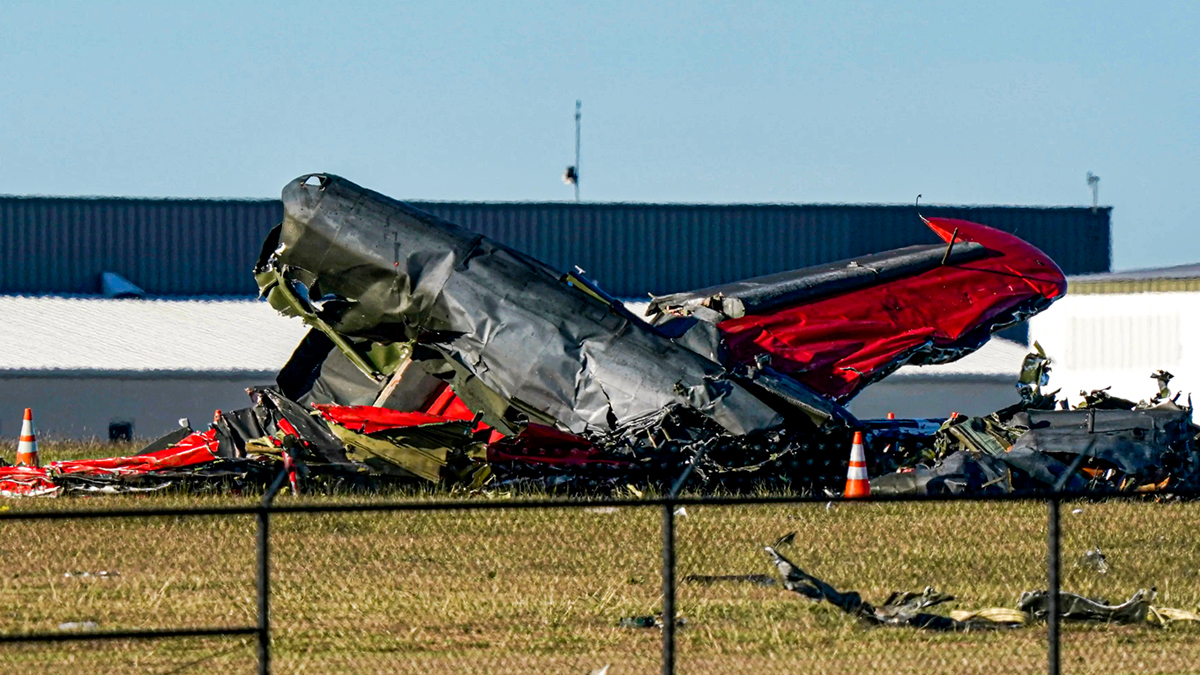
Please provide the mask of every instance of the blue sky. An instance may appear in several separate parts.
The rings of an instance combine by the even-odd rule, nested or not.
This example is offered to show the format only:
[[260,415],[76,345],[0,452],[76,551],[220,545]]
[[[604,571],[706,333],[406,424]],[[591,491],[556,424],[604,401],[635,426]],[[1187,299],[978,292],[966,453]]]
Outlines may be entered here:
[[1200,11],[1195,3],[885,3],[585,3],[508,1],[503,3],[280,3],[273,8],[245,3],[5,3],[0,9],[0,193],[267,197],[301,172],[330,171],[399,198],[550,201],[572,198],[559,176],[573,158],[573,102],[583,99],[582,194],[585,200],[717,202],[911,202],[918,193],[936,203],[1089,204],[1086,171],[1101,175],[1100,202],[1114,206],[1116,269],[1200,261],[1200,207],[1194,197],[1200,178]]

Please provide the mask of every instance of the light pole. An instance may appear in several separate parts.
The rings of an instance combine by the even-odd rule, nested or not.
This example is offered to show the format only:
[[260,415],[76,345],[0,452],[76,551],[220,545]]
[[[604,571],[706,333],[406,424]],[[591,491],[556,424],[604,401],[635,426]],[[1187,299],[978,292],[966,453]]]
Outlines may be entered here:
[[564,183],[574,186],[575,201],[578,203],[580,199],[579,189],[580,165],[580,139],[581,117],[581,100],[577,100],[575,111],[575,162],[573,166],[568,166],[563,176]]

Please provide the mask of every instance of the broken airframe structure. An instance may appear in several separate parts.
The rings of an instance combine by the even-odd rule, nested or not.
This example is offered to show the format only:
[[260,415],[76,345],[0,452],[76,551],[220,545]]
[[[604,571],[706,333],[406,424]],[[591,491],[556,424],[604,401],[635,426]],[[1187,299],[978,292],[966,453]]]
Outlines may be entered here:
[[[1050,592],[1045,590],[1026,591],[1019,596],[1016,608],[997,607],[974,610],[953,610],[947,616],[925,610],[956,600],[954,596],[927,587],[921,592],[894,592],[879,606],[872,605],[856,591],[839,591],[832,585],[801,568],[778,551],[776,546],[765,546],[764,550],[781,578],[783,588],[818,602],[827,602],[865,625],[875,627],[902,627],[945,632],[967,632],[1018,628],[1047,620]],[[1155,606],[1156,589],[1138,589],[1125,603],[1109,604],[1107,600],[1058,591],[1059,618],[1066,621],[1090,622],[1165,627],[1174,622],[1200,623],[1200,614],[1186,610]]]
[[884,422],[879,435],[893,442],[879,458],[871,488],[879,495],[982,494],[1056,492],[1128,492],[1163,493],[1172,489],[1194,490],[1200,486],[1200,456],[1197,440],[1200,429],[1192,423],[1190,401],[1183,406],[1169,388],[1171,374],[1160,370],[1150,376],[1158,383],[1157,392],[1148,400],[1135,402],[1109,395],[1106,390],[1080,392],[1081,402],[1073,409],[1054,392],[1043,393],[1050,367],[1049,360],[1035,343],[1037,351],[1026,357],[1019,389],[1022,401],[983,417],[954,416],[941,422],[934,434],[912,434],[906,442],[900,426]]
[[[282,314],[301,318],[312,328],[278,376],[276,386],[250,390],[253,407],[217,414],[211,428],[164,438],[138,456],[0,469],[0,490],[10,494],[86,490],[151,489],[174,483],[257,483],[283,465],[297,484],[373,485],[385,481],[418,480],[476,487],[524,485],[592,490],[633,483],[664,483],[689,464],[701,486],[777,479],[793,489],[829,489],[843,473],[848,432],[862,429],[890,449],[882,458],[894,492],[1025,487],[1012,474],[1060,469],[1010,460],[1004,482],[992,477],[996,454],[1041,456],[1062,440],[1045,427],[1045,397],[1029,389],[1013,415],[995,422],[861,422],[843,407],[855,394],[904,365],[948,362],[979,348],[995,332],[1046,308],[1067,290],[1063,273],[1045,254],[1014,236],[974,223],[947,219],[924,220],[945,245],[915,246],[695,291],[652,298],[647,319],[635,315],[578,270],[564,274],[518,251],[331,174],[302,175],[284,188],[284,221],[268,235],[254,272],[264,298]],[[1129,410],[1128,415],[1177,441],[1192,430],[1187,410],[1176,405],[1178,414]],[[947,449],[981,425],[992,444],[961,440],[980,480],[963,482],[950,469],[968,461]],[[1096,444],[1088,445],[1089,469],[1115,462],[1140,481],[1143,474]],[[1035,437],[1023,445],[1008,440],[1020,423]]]

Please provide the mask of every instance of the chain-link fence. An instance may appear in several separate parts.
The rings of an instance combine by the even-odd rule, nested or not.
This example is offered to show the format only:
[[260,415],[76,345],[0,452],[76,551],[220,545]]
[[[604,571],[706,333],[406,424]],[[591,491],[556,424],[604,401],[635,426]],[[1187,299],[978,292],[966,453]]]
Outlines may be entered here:
[[619,501],[561,501],[478,496],[451,502],[420,496],[381,502],[352,497],[286,497],[268,505],[232,497],[154,497],[153,508],[111,509],[105,500],[24,501],[3,507],[0,547],[0,662],[6,672],[502,673],[794,673],[1122,672],[1175,673],[1200,670],[1200,501],[1127,494],[1071,499],[831,500],[783,496],[642,498]]

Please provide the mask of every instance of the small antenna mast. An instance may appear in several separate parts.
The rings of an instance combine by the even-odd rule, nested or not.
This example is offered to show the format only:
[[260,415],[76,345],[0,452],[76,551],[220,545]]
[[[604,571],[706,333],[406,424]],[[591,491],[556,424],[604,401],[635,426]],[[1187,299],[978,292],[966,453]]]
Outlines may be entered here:
[[1090,171],[1087,171],[1087,183],[1091,190],[1093,199],[1092,211],[1096,212],[1098,205],[1098,189],[1100,178],[1099,176],[1095,175]]
[[575,117],[575,171],[574,190],[576,203],[580,201],[579,189],[580,167],[581,112],[581,100],[576,100]]
[[563,175],[563,182],[574,186],[575,201],[578,203],[580,199],[579,187],[580,145],[581,113],[581,100],[577,100],[575,112],[575,161],[574,165],[568,166]]

